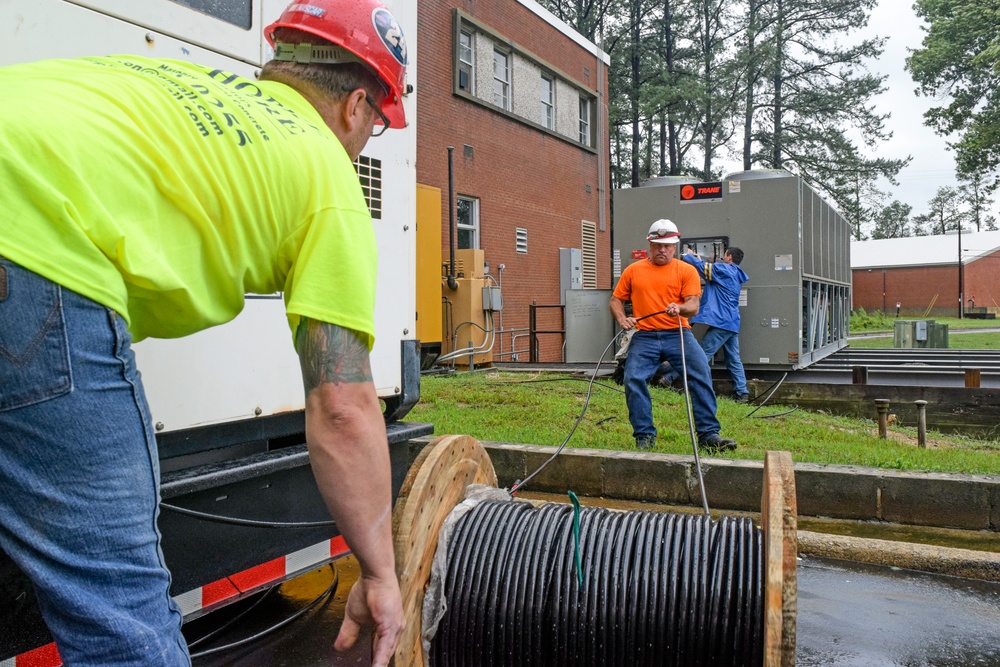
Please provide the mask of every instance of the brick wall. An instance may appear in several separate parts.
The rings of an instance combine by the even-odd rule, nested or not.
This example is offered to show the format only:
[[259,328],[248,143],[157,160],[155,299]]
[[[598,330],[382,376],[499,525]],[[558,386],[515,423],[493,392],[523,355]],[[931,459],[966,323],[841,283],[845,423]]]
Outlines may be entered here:
[[[939,317],[945,316],[954,317],[958,312],[958,267],[954,264],[949,266],[858,269],[852,271],[852,297],[854,309],[863,308],[869,312],[880,310],[895,315],[896,303],[900,303],[900,315],[921,316],[930,308],[928,316]],[[968,299],[974,297],[976,306],[1000,306],[1000,251],[967,263],[963,268],[965,304],[970,305]],[[883,300],[883,284],[885,293]]]
[[[606,68],[598,68],[598,59],[514,0],[448,2],[420,0],[418,19],[418,56],[417,107],[419,118],[417,145],[417,181],[442,189],[443,258],[448,259],[448,191],[447,146],[454,146],[454,194],[480,198],[480,245],[494,277],[502,277],[504,298],[503,327],[509,329],[528,327],[529,303],[559,304],[559,247],[581,248],[581,220],[599,222],[602,206],[607,221],[610,215],[606,186],[599,183],[598,155],[453,94],[453,26],[452,9],[456,7],[537,58],[558,69],[586,89],[596,92],[607,90]],[[610,289],[610,233],[597,231],[597,288]],[[548,334],[539,338],[543,361],[561,359],[561,338]],[[556,310],[540,312],[539,328],[562,328]],[[528,229],[528,254],[515,253],[515,231],[517,227]],[[607,117],[603,99],[598,98],[597,113]],[[504,351],[510,351],[510,334],[503,337]],[[472,146],[472,158],[465,155],[465,145]],[[597,72],[604,71],[603,80],[598,87]],[[526,338],[520,338],[518,348],[526,348]],[[497,267],[506,265],[501,276]],[[606,160],[606,145],[601,153]]]

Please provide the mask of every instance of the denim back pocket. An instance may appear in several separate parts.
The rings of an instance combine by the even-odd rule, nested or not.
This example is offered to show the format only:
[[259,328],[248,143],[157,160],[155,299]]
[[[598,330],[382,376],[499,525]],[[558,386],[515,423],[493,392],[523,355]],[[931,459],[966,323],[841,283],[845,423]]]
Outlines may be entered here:
[[5,259],[0,257],[0,271],[3,275],[4,288],[0,305],[0,411],[16,409],[44,401],[70,392],[72,387],[67,338],[61,303],[61,288],[56,284]]

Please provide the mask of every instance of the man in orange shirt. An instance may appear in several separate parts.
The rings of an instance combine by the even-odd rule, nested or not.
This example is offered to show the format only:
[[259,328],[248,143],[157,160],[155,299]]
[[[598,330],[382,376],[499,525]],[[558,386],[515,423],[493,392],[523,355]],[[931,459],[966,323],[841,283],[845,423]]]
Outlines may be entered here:
[[[652,402],[646,383],[663,361],[667,361],[676,369],[686,368],[692,406],[699,447],[713,452],[736,449],[735,441],[720,437],[721,426],[716,416],[717,405],[707,358],[691,331],[688,319],[698,314],[701,288],[698,272],[687,263],[674,260],[680,235],[674,222],[663,219],[653,223],[648,231],[649,255],[645,260],[631,264],[623,271],[609,304],[612,314],[622,329],[637,329],[631,340],[624,378],[627,405],[637,447],[644,451],[655,446],[657,432],[652,417]],[[633,317],[626,316],[623,302],[631,300]]]

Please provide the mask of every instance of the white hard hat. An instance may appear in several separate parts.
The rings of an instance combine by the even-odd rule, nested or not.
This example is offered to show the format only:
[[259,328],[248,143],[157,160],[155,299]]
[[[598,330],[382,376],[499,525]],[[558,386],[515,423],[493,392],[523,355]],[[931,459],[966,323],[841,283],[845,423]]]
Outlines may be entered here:
[[661,219],[653,223],[650,227],[647,236],[647,240],[652,243],[669,244],[676,244],[679,242],[680,234],[675,224],[668,219]]

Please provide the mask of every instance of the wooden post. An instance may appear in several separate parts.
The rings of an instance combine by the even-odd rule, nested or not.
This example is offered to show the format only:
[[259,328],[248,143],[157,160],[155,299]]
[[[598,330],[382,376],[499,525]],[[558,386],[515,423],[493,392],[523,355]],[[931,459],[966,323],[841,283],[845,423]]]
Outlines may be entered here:
[[762,501],[761,525],[764,534],[765,554],[764,667],[791,667],[795,666],[797,601],[797,505],[793,464],[789,452],[769,451],[765,455]]
[[878,431],[880,439],[887,439],[887,423],[889,404],[890,403],[889,399],[875,399],[878,421]]
[[927,400],[916,400],[914,402],[917,407],[917,422],[918,446],[922,448],[926,448],[926,410]]
[[965,369],[965,388],[979,388],[980,386],[981,369]]

